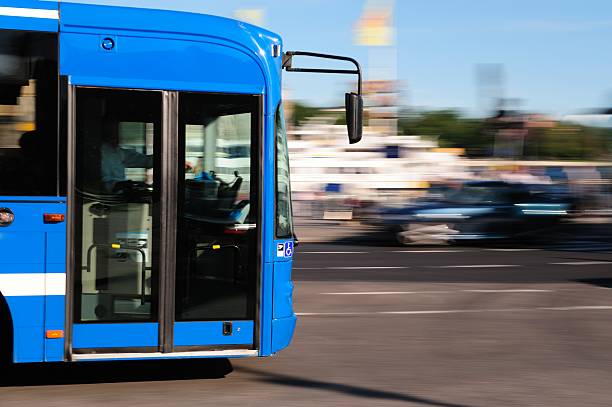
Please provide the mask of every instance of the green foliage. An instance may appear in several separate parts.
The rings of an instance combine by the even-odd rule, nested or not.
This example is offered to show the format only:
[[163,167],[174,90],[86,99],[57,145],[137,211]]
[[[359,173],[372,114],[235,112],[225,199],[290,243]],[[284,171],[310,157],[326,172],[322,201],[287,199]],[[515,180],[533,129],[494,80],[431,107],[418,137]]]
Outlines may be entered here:
[[[458,110],[438,110],[422,112],[406,111],[401,113],[398,125],[400,134],[409,135],[429,136],[436,139],[441,148],[464,148],[468,157],[488,157],[494,154],[498,127],[489,120],[463,117]],[[591,127],[572,124],[558,123],[554,126],[547,128],[530,128],[522,147],[522,155],[514,158],[576,160],[596,160],[609,159],[612,154],[612,129]],[[321,116],[336,117],[336,124],[346,125],[344,114],[326,111],[324,109],[295,103],[292,121],[294,125],[301,125],[310,117]]]
[[494,139],[493,135],[486,131],[484,121],[479,119],[472,119],[462,118],[458,111],[448,110],[443,110],[439,111],[432,111],[420,113],[408,113],[401,118],[399,124],[400,133],[408,135],[436,136],[440,147],[449,148],[466,148],[466,155],[475,156],[480,156],[487,155],[492,149]]
[[293,110],[292,123],[294,126],[298,126],[304,123],[308,118],[317,116],[321,115],[322,109],[305,105],[297,102],[293,106]]
[[346,121],[344,113],[326,110],[325,108],[313,107],[299,103],[300,102],[294,102],[293,108],[292,125],[297,126],[302,125],[308,118],[315,117],[328,117],[334,119],[335,117],[335,124],[341,125],[345,125]]
[[[440,147],[465,148],[467,156],[475,157],[492,156],[496,141],[497,127],[484,119],[463,118],[458,111],[450,110],[439,110],[441,111],[411,112],[405,112],[399,122],[400,133],[408,135],[436,136]],[[522,157],[514,158],[578,160],[596,160],[609,159],[612,153],[612,129],[591,127],[572,124],[558,123],[554,126],[549,128],[530,128],[522,149]]]
[[588,160],[607,159],[612,149],[612,129],[599,128],[583,126],[572,124],[558,124],[557,126],[546,129],[538,129],[538,132],[533,132],[526,141],[526,154],[540,158],[574,160]]

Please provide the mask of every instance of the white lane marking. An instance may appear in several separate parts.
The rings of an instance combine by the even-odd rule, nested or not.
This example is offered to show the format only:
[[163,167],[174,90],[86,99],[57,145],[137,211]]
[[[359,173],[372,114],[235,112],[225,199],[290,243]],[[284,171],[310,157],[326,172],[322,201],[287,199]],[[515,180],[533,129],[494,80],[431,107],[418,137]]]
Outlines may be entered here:
[[25,8],[9,7],[0,7],[0,15],[4,16],[17,17],[25,17],[45,19],[49,19],[58,20],[59,16],[58,10],[38,9]]
[[299,312],[294,314],[297,316],[352,316],[371,315],[375,315],[380,314],[377,312]]
[[33,296],[56,295],[65,295],[66,285],[66,275],[63,273],[12,273],[7,274],[0,274],[0,291],[5,296]]
[[[469,313],[488,312],[497,311],[499,310],[479,310],[430,310],[408,311],[387,311],[379,312],[379,314],[386,315],[384,314],[391,315],[412,315],[435,314],[442,314],[465,313]],[[515,311],[515,309],[501,309],[500,311]]]
[[386,269],[407,269],[411,267],[405,266],[343,266],[341,267],[294,267],[293,270],[365,270]]
[[536,293],[549,292],[553,292],[556,290],[542,289],[466,289],[460,291],[464,292],[475,293]]
[[484,264],[482,265],[454,265],[438,266],[434,266],[432,267],[445,268],[493,268],[514,267],[521,267],[521,265],[498,264]]
[[322,295],[396,295],[417,294],[442,294],[451,293],[454,291],[380,291],[376,292],[372,291],[370,292],[331,292],[319,293]]
[[342,267],[326,267],[326,269],[333,270],[359,270],[380,269],[406,269],[410,267],[406,266],[344,266]]
[[387,251],[387,253],[458,253],[465,252],[465,250],[454,250],[440,249],[436,249],[434,250],[401,250]]
[[539,251],[542,249],[526,248],[489,248],[483,250],[489,251],[508,252],[514,252],[533,251]]
[[583,310],[587,311],[592,310],[612,310],[612,306],[606,305],[599,305],[597,306],[577,306],[555,307],[518,308],[484,309],[462,309],[440,310],[425,310],[403,311],[353,312],[310,312],[296,313],[297,316],[356,316],[379,315],[429,315],[446,314],[469,313],[484,313],[507,312],[523,312],[546,311],[570,311]]
[[612,264],[612,262],[608,261],[576,261],[574,262],[559,262],[549,263],[547,264],[556,265],[574,265],[578,266],[583,265],[595,265],[608,264]]
[[612,306],[568,306],[566,307],[541,307],[538,309],[545,310],[562,311],[583,310],[608,310],[612,309]]
[[463,290],[455,290],[423,291],[379,291],[357,292],[329,292],[319,293],[322,295],[401,295],[424,294],[450,294],[463,292],[466,293],[534,293],[553,292],[556,290],[540,289],[465,289]]
[[300,254],[366,254],[371,252],[363,251],[299,251]]

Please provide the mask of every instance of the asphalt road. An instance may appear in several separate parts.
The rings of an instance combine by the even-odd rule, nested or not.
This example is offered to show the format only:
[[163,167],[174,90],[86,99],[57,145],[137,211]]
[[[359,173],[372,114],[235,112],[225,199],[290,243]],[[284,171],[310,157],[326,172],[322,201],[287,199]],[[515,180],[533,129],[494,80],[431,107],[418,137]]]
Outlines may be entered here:
[[56,366],[40,369],[22,368],[9,372],[0,389],[0,406],[200,406],[204,405],[279,406],[396,406],[611,406],[612,400],[612,251],[603,248],[592,250],[579,246],[555,250],[516,246],[495,248],[398,247],[386,245],[301,244],[295,257],[296,310],[300,316],[293,345],[273,358],[232,361],[234,372],[221,379],[209,379],[214,370],[208,362],[150,362],[133,365],[93,364],[74,367]]

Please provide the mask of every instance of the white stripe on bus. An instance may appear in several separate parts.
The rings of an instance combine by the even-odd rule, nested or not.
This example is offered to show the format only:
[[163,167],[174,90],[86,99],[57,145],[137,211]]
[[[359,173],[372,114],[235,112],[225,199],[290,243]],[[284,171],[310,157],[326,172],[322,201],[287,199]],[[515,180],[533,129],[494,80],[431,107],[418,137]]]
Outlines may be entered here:
[[18,296],[33,296],[56,295],[65,295],[66,291],[66,277],[65,273],[16,273],[12,274],[0,274],[0,291],[5,297]]
[[58,20],[59,16],[58,10],[40,9],[23,8],[9,7],[0,7],[0,15],[4,16],[15,17],[24,17],[45,19],[49,19]]
[[45,273],[45,295],[66,295],[66,273]]

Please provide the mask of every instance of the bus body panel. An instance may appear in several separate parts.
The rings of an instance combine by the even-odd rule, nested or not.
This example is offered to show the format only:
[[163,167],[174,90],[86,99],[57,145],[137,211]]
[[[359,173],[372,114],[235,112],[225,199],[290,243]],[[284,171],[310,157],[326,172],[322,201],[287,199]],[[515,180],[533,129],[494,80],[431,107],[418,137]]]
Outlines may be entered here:
[[15,215],[15,221],[8,227],[0,228],[0,244],[2,248],[0,259],[0,293],[4,296],[10,311],[13,328],[13,358],[15,362],[41,362],[47,360],[63,360],[63,338],[45,339],[46,329],[64,329],[65,275],[65,223],[45,224],[42,217],[46,213],[65,214],[65,205],[56,197],[43,198],[17,197],[0,198],[0,207],[9,207]]
[[253,321],[227,321],[232,323],[232,335],[223,335],[222,325],[224,323],[220,321],[200,321],[196,322],[177,322],[175,326],[174,337],[174,346],[202,346],[225,345],[249,345],[253,344],[254,325]]
[[[186,41],[174,39],[153,39],[139,36],[121,35],[113,35],[117,51],[102,51],[100,42],[108,37],[102,35],[62,32],[60,37],[61,49],[61,74],[70,76],[73,85],[90,85],[136,89],[155,89],[230,93],[263,94],[265,85],[265,81],[257,62],[250,56],[239,50],[224,45],[201,41]],[[211,58],[215,60],[215,64],[210,63]]]
[[[0,7],[17,8],[16,15],[0,15],[0,28],[60,32],[60,74],[67,75],[72,85],[229,93],[263,94],[261,170],[263,174],[261,216],[261,272],[258,327],[251,321],[231,321],[240,334],[226,342],[218,335],[220,321],[176,323],[176,346],[188,346],[206,336],[211,344],[241,345],[252,342],[253,333],[258,333],[259,356],[267,356],[287,346],[291,340],[296,320],[292,308],[291,260],[277,258],[275,251],[275,116],[281,97],[281,58],[271,56],[272,44],[283,45],[276,34],[245,23],[218,17],[187,13],[66,3],[61,3],[61,21],[52,13],[58,9],[58,2],[33,0],[0,1]],[[66,213],[65,197],[0,197],[0,206],[6,206],[2,201],[26,201],[9,205],[16,215],[16,222],[9,228],[0,230],[3,257],[0,261],[0,288],[9,287],[8,294],[2,292],[10,309],[13,328],[13,361],[21,362],[64,361],[64,338],[46,339],[46,330],[65,330],[66,229],[64,223],[49,225],[42,222],[42,213]],[[117,333],[104,330],[104,324],[73,325],[77,336],[103,347],[158,345],[158,323],[140,323],[131,330],[118,327]],[[16,285],[8,274],[32,275]],[[100,45],[106,37],[114,41],[114,49],[106,50]],[[16,296],[9,288],[21,285]],[[148,341],[132,341],[144,335]]]
[[73,348],[117,348],[140,347],[158,347],[158,323],[146,323],[117,324],[113,323],[79,324],[73,324]]
[[[45,332],[52,330],[65,331],[65,307],[66,297],[62,295],[47,295],[45,298]],[[64,361],[64,338],[45,338],[45,362],[55,362]]]
[[[61,11],[60,30],[62,34],[78,33],[82,35],[90,34],[91,38],[82,37],[72,42],[62,43],[60,73],[79,77],[126,79],[124,71],[129,70],[127,78],[139,80],[149,89],[207,91],[211,92],[265,94],[264,115],[273,114],[280,100],[281,58],[271,56],[272,44],[283,45],[279,36],[266,30],[239,21],[209,15],[159,10],[63,3],[60,7]],[[126,54],[123,63],[131,63],[124,66],[110,65],[115,71],[104,71],[109,59],[100,59],[109,54]],[[101,47],[101,40],[107,37],[118,40],[112,51],[104,51]],[[92,65],[89,58],[96,58],[94,53],[99,53],[97,60],[104,65]],[[146,65],[141,58],[152,58],[154,66]],[[214,82],[207,81],[207,75],[214,75]],[[204,42],[212,46],[208,49],[202,48]],[[130,51],[134,53],[131,57],[126,56]],[[86,52],[87,59],[79,52]],[[81,58],[86,66],[80,66]],[[77,48],[62,48],[70,45]],[[215,59],[211,64],[211,54]],[[114,86],[124,86],[121,82]]]
[[261,276],[261,283],[260,294],[261,298],[259,314],[260,314],[260,338],[259,356],[268,356],[272,353],[271,348],[272,326],[271,327],[273,301],[272,297],[273,263],[264,263],[264,267]]
[[292,316],[285,318],[272,319],[272,337],[271,352],[275,353],[288,347],[292,340],[297,320],[297,316],[293,315]]
[[37,0],[0,0],[0,6],[1,11],[0,14],[0,26],[4,29],[35,31],[57,32],[58,28],[58,3],[53,1]]
[[[261,284],[260,295],[262,299],[260,307],[260,356],[268,356],[272,354],[271,346],[272,342],[272,325],[273,301],[264,301],[268,298],[272,299],[273,293],[274,253],[271,246],[274,244],[275,222],[275,206],[273,202],[275,198],[275,187],[274,182],[264,182],[262,193],[263,204],[261,209],[263,222],[262,229],[263,238],[262,241],[262,254],[264,262],[264,271],[261,277]],[[275,117],[273,113],[264,115],[264,126],[265,142],[263,148],[263,163],[264,179],[274,180],[275,166],[276,154],[274,141],[272,142],[275,129]]]
[[273,319],[286,318],[293,316],[293,295],[294,285],[291,279],[291,275],[292,261],[275,261],[274,266],[273,293],[274,300],[273,309]]
[[[271,352],[277,352],[285,348],[290,344],[294,331],[296,323],[296,317],[293,311],[293,295],[294,285],[291,279],[291,274],[292,262],[291,257],[277,258],[274,264],[273,287],[273,304],[271,348]],[[282,245],[285,241],[277,241]]]

